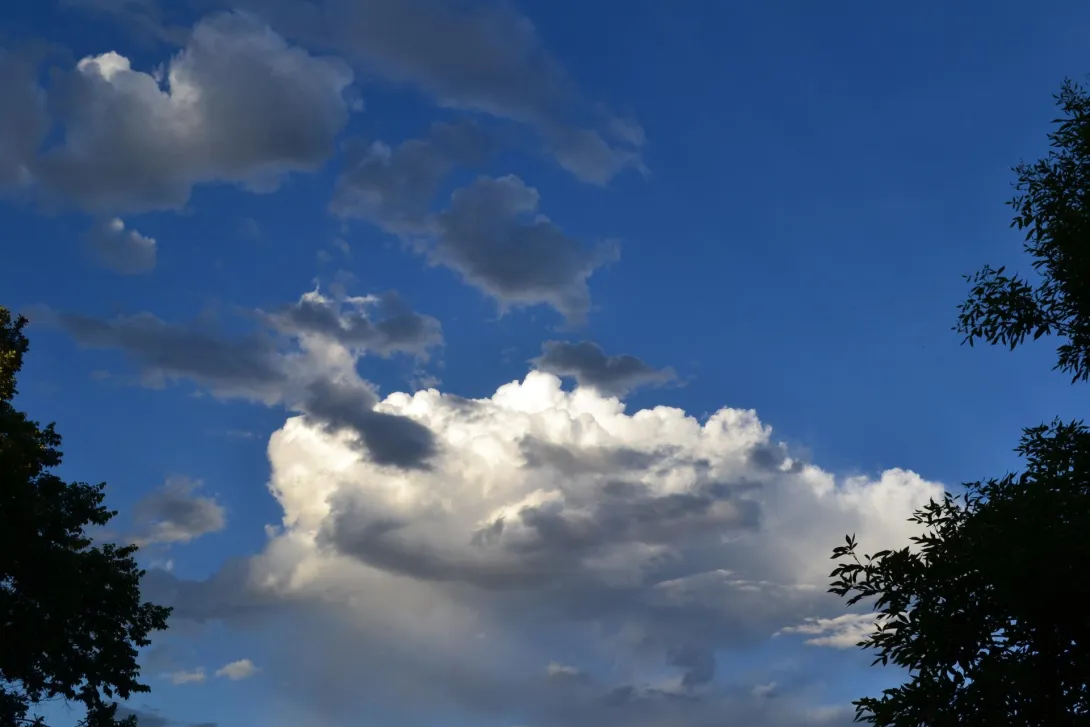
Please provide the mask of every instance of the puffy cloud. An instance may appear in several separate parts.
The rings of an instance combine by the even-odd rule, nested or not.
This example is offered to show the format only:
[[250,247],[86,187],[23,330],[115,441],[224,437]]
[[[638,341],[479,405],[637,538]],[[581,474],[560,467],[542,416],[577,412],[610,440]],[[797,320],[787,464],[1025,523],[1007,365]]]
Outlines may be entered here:
[[862,614],[850,613],[831,618],[807,618],[800,625],[784,627],[776,634],[802,634],[808,636],[804,643],[814,646],[822,646],[843,649],[855,648],[857,644],[875,631],[877,614],[873,613]]
[[439,182],[453,169],[457,161],[481,155],[487,144],[475,126],[435,125],[430,138],[409,140],[394,149],[380,143],[373,144],[361,155],[357,155],[339,179],[331,208],[338,215],[365,219],[396,235],[427,256],[432,264],[446,266],[498,302],[501,308],[550,304],[573,323],[583,322],[591,306],[587,279],[596,269],[619,258],[619,246],[612,242],[588,246],[570,236],[539,212],[539,193],[513,174],[500,178],[481,177],[452,194],[448,208],[435,215],[429,210]]
[[437,238],[426,249],[430,261],[458,272],[465,281],[491,296],[504,308],[542,304],[552,305],[571,322],[583,322],[590,308],[590,297],[587,280],[596,269],[619,258],[619,247],[611,242],[588,246],[570,236],[538,211],[539,194],[515,175],[499,178],[480,177],[472,184],[453,193],[450,204],[435,220]]
[[236,661],[228,663],[216,671],[216,676],[226,678],[235,681],[246,679],[254,675],[258,670],[251,660],[247,659],[241,659]]
[[589,341],[576,343],[549,341],[543,345],[543,353],[531,361],[538,369],[563,377],[572,377],[582,386],[593,387],[608,395],[622,395],[642,386],[666,383],[676,379],[676,373],[671,368],[657,369],[637,357],[628,354],[616,355],[606,355],[599,345]]
[[[160,572],[147,585],[149,596],[167,595],[177,618],[250,618],[288,606],[283,654],[269,653],[264,670],[287,681],[290,698],[307,700],[332,720],[354,713],[363,698],[406,723],[456,713],[482,721],[544,725],[710,726],[729,721],[755,725],[848,724],[851,710],[822,704],[820,694],[806,686],[766,688],[792,681],[753,655],[785,626],[838,616],[844,604],[826,593],[829,550],[849,531],[873,548],[901,545],[915,530],[906,517],[942,489],[905,470],[893,469],[876,476],[839,478],[814,464],[793,459],[752,411],[723,408],[703,421],[666,406],[628,414],[621,403],[587,387],[565,393],[557,377],[534,371],[486,399],[470,400],[432,390],[386,396],[376,410],[416,421],[435,434],[438,445],[429,470],[393,472],[357,456],[352,439],[295,416],[270,438],[271,490],[285,513],[264,552],[203,582],[184,582]],[[744,675],[723,667],[726,658],[745,658],[754,667]],[[321,679],[307,676],[321,663]]]
[[181,685],[195,683],[203,683],[206,679],[206,675],[203,669],[199,668],[194,670],[184,671],[180,671],[174,672],[168,675],[173,685]]
[[391,315],[375,323],[360,311],[371,304],[371,298],[346,299],[348,311],[334,310],[335,303],[315,292],[303,296],[299,303],[273,315],[259,311],[255,317],[279,328],[279,336],[263,330],[232,339],[208,328],[168,323],[146,312],[107,320],[71,313],[58,313],[39,307],[34,319],[63,327],[81,346],[122,350],[139,368],[144,384],[156,386],[179,380],[192,382],[223,398],[239,398],[286,407],[303,413],[329,432],[350,430],[360,450],[378,464],[406,468],[424,468],[436,447],[429,429],[414,420],[380,410],[373,386],[357,374],[358,359],[370,351],[386,356],[398,351],[414,351],[421,355],[438,342],[439,328],[436,319],[415,314],[393,293],[373,299]]
[[584,180],[603,184],[623,168],[642,168],[639,151],[644,141],[642,129],[632,120],[620,118],[601,109],[589,108],[570,78],[541,42],[532,23],[505,3],[478,3],[473,6],[441,0],[402,0],[393,4],[384,0],[325,0],[306,4],[283,0],[248,0],[247,6],[256,9],[287,35],[336,49],[359,60],[371,70],[398,82],[412,83],[431,93],[441,105],[482,112],[535,127],[560,164]]
[[136,541],[139,545],[185,543],[203,535],[221,531],[226,526],[226,511],[214,498],[196,494],[202,483],[183,477],[172,477],[162,486],[148,493],[133,506],[133,517],[137,524],[138,532]]
[[483,158],[494,144],[477,125],[469,123],[447,124],[433,124],[428,137],[421,139],[410,139],[393,148],[381,142],[354,148],[346,159],[344,170],[338,178],[331,209],[337,216],[367,219],[391,233],[407,235],[427,232],[430,207],[440,182],[460,163],[470,163]]
[[[337,300],[324,296],[317,290],[303,295],[297,302],[267,316],[272,325],[286,333],[298,336],[319,336],[331,339],[349,348],[363,350],[385,356],[397,353],[408,353],[421,358],[427,358],[429,350],[443,343],[441,323],[435,317],[415,313],[396,291],[389,291],[377,296],[347,297]],[[378,311],[382,316],[376,321],[370,311]]]
[[136,229],[127,229],[120,217],[107,220],[103,220],[94,225],[89,235],[89,240],[100,263],[106,267],[120,274],[131,275],[149,272],[155,267],[157,254],[156,240],[141,234]]
[[259,192],[276,188],[283,173],[316,169],[333,151],[335,138],[347,121],[349,108],[343,93],[352,81],[352,71],[341,60],[315,56],[289,44],[250,14],[228,13],[207,18],[194,28],[186,47],[170,60],[163,76],[132,69],[129,59],[113,51],[80,60],[76,69],[51,89],[51,99],[64,122],[65,134],[61,144],[45,152],[35,165],[35,173],[48,189],[92,212],[111,213],[184,206],[195,183],[217,181],[242,184]]

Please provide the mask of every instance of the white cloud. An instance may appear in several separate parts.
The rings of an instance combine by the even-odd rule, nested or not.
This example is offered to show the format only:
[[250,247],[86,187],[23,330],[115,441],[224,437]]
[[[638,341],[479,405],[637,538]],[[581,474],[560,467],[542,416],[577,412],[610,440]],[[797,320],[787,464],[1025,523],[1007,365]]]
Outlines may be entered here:
[[64,140],[36,161],[34,173],[47,189],[93,212],[106,213],[183,207],[194,184],[215,181],[238,183],[260,192],[276,188],[285,172],[315,170],[333,151],[335,138],[347,121],[349,110],[344,94],[354,78],[348,66],[338,59],[318,57],[288,43],[252,15],[227,12],[201,21],[194,29],[185,48],[169,61],[164,77],[135,69],[128,58],[114,51],[80,59],[74,73],[56,83],[49,93],[65,124]]
[[808,645],[846,649],[855,648],[858,643],[874,632],[877,614],[869,613],[866,614],[845,614],[832,618],[807,618],[801,624],[783,628],[777,634],[799,634],[811,636],[804,641]]
[[181,685],[193,683],[203,683],[206,679],[205,671],[201,668],[187,671],[183,670],[174,672],[168,675],[173,685]]
[[176,617],[245,614],[264,603],[291,602],[290,635],[276,642],[264,668],[286,682],[290,698],[311,700],[332,715],[351,715],[366,677],[368,700],[405,717],[469,712],[538,725],[715,725],[728,718],[752,725],[830,724],[844,716],[840,710],[812,709],[819,697],[768,686],[775,673],[736,675],[717,667],[723,657],[759,647],[787,624],[837,616],[844,604],[826,592],[829,550],[851,531],[871,549],[902,544],[914,530],[905,518],[942,488],[899,468],[876,476],[843,478],[790,456],[751,410],[722,409],[703,422],[667,406],[628,414],[622,403],[585,388],[566,393],[552,374],[533,372],[482,400],[469,400],[432,390],[386,397],[377,410],[410,418],[433,432],[437,449],[429,469],[400,471],[374,464],[349,438],[294,416],[270,439],[271,490],[285,513],[262,555],[182,594]]
[[156,240],[141,234],[136,229],[128,229],[119,217],[101,221],[92,228],[89,238],[94,252],[102,265],[120,274],[133,275],[149,272],[156,266],[157,252]]
[[226,678],[235,681],[246,679],[256,674],[257,669],[251,660],[247,659],[241,659],[225,665],[216,671],[216,676]]

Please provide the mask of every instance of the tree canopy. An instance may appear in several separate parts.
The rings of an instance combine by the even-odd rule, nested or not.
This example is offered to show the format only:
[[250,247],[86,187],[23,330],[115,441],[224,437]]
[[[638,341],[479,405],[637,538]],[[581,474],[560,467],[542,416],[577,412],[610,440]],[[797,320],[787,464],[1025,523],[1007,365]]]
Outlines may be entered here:
[[1090,98],[1083,88],[1067,80],[1055,98],[1063,116],[1054,122],[1057,128],[1048,135],[1052,151],[1033,164],[1022,163],[1015,167],[1017,195],[1008,203],[1016,210],[1011,226],[1025,231],[1025,249],[1039,278],[1035,281],[988,266],[966,279],[973,283],[969,297],[960,307],[957,329],[971,346],[979,339],[991,344],[1008,345],[1012,350],[1029,338],[1056,335],[1060,340],[1056,368],[1072,375],[1074,381],[1090,379],[1090,193]]
[[60,438],[52,425],[43,427],[13,407],[17,376],[28,348],[24,317],[13,318],[8,310],[0,307],[0,725],[45,725],[44,718],[31,716],[34,705],[58,698],[85,706],[87,727],[135,725],[135,716],[117,720],[117,701],[150,689],[138,681],[137,648],[148,645],[150,632],[166,628],[169,609],[141,601],[139,586],[143,573],[134,561],[135,546],[95,545],[87,528],[105,525],[117,514],[103,506],[105,484],[66,483],[50,471],[61,463]]
[[[1080,422],[1055,422],[1026,429],[1017,452],[1025,458],[1024,472],[966,484],[962,495],[947,493],[941,502],[932,501],[911,518],[925,531],[907,547],[859,556],[854,535],[832,553],[840,562],[832,573],[831,592],[846,598],[848,605],[873,602],[878,626],[858,646],[875,651],[875,663],[907,668],[907,682],[856,702],[856,720],[886,727],[1090,725],[1090,608],[1080,590],[1090,576],[1090,431]],[[1062,113],[1049,137],[1052,150],[1038,162],[1018,165],[1013,226],[1025,231],[1025,250],[1032,260],[1034,280],[989,267],[968,278],[972,286],[955,327],[970,345],[979,340],[1015,348],[1029,339],[1059,337],[1056,368],[1072,376],[1073,383],[1090,378],[1090,98],[1080,86],[1066,81],[1056,99]]]

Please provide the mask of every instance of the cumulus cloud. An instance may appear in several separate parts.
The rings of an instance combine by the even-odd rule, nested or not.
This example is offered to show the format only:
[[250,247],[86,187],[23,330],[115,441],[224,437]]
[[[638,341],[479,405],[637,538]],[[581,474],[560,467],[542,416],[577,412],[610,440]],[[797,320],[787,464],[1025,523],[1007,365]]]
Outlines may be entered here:
[[600,267],[619,258],[619,247],[612,242],[589,246],[570,236],[538,211],[540,195],[515,175],[499,178],[480,177],[472,184],[453,193],[449,206],[435,218],[436,239],[425,248],[430,261],[456,271],[467,282],[493,297],[503,308],[549,304],[574,323],[583,322],[590,308],[590,297],[587,279]]
[[394,234],[410,235],[426,233],[430,209],[440,182],[459,164],[471,163],[482,159],[494,144],[478,125],[464,122],[455,124],[435,123],[426,138],[406,140],[394,148],[379,141],[366,146],[357,145],[346,158],[344,169],[338,179],[330,210],[339,216],[366,219]]
[[128,229],[120,218],[114,218],[97,222],[92,228],[89,237],[92,248],[101,264],[119,274],[132,275],[149,272],[155,267],[157,254],[156,240],[141,234],[136,229]]
[[408,140],[395,149],[380,143],[373,144],[361,155],[357,155],[339,179],[331,207],[338,216],[363,218],[402,238],[432,263],[453,269],[466,282],[495,299],[502,309],[543,304],[552,306],[573,323],[582,323],[590,309],[590,295],[586,280],[600,267],[619,258],[619,246],[611,241],[590,246],[568,235],[539,211],[539,193],[516,176],[479,177],[471,184],[454,192],[446,209],[436,214],[429,210],[439,182],[453,169],[457,160],[480,155],[487,144],[475,126],[436,125],[429,139]]
[[255,191],[272,191],[286,172],[315,170],[333,152],[335,138],[347,121],[349,108],[344,95],[354,76],[348,66],[338,59],[314,56],[290,44],[253,16],[239,13],[224,13],[205,19],[194,28],[186,47],[171,59],[162,75],[133,69],[129,58],[112,51],[82,59],[75,69],[51,88],[50,99],[65,127],[64,139],[36,160],[34,172],[45,188],[91,212],[107,213],[183,207],[195,183],[218,181],[241,184]]
[[168,479],[164,485],[149,492],[134,505],[133,517],[138,529],[136,540],[138,545],[185,543],[204,535],[221,531],[226,526],[226,511],[214,498],[197,494],[202,483],[185,477],[173,477]]
[[[429,470],[394,473],[356,456],[351,438],[295,416],[269,440],[270,488],[284,513],[264,552],[204,582],[183,582],[159,572],[147,593],[172,596],[176,619],[234,618],[290,603],[291,634],[263,668],[334,719],[354,713],[366,675],[368,704],[390,710],[404,722],[456,713],[513,724],[584,725],[606,724],[710,726],[728,721],[757,725],[847,724],[851,713],[802,688],[760,692],[779,676],[757,658],[745,676],[722,667],[723,657],[754,654],[783,627],[838,616],[844,604],[826,593],[829,549],[852,531],[871,548],[903,544],[915,531],[906,516],[942,489],[903,469],[845,479],[789,455],[752,411],[724,408],[702,421],[666,406],[627,414],[621,402],[585,386],[566,393],[556,377],[538,370],[478,401],[432,391],[390,394],[380,410],[417,421],[434,433],[439,445]],[[307,676],[323,664],[320,682]]]
[[241,659],[228,663],[216,671],[216,676],[229,679],[235,681],[246,679],[256,674],[257,668],[250,659]]
[[430,349],[442,345],[443,339],[441,323],[433,317],[416,313],[396,291],[388,291],[380,295],[348,297],[337,300],[324,296],[317,290],[305,294],[295,303],[267,316],[272,325],[286,333],[298,336],[319,336],[331,339],[349,348],[367,351],[383,356],[389,356],[395,353],[407,353],[426,360]]
[[657,369],[639,358],[628,354],[608,355],[595,343],[588,341],[574,343],[548,340],[543,346],[543,353],[531,361],[538,369],[563,377],[573,377],[579,385],[595,388],[605,394],[622,396],[639,387],[666,383],[676,379],[676,374],[671,368]]
[[846,649],[855,648],[858,643],[873,633],[875,629],[877,614],[873,613],[861,614],[848,613],[832,618],[807,618],[800,625],[784,627],[776,634],[801,634],[809,637],[804,641],[808,645]]
[[411,83],[432,94],[440,105],[476,111],[526,124],[535,128],[560,164],[584,180],[602,184],[626,168],[643,169],[639,151],[644,141],[643,132],[635,122],[587,105],[562,67],[542,43],[532,23],[505,3],[462,4],[439,0],[403,0],[394,4],[383,0],[325,0],[306,4],[283,0],[247,0],[247,6],[257,10],[288,36],[335,49],[358,60],[371,70],[397,82]]
[[[436,445],[429,429],[414,420],[382,411],[374,387],[357,373],[358,360],[369,352],[387,356],[399,351],[416,352],[419,357],[441,340],[436,319],[414,313],[393,293],[373,298],[351,298],[337,303],[313,291],[278,313],[256,312],[255,318],[277,328],[276,332],[261,330],[231,339],[208,327],[168,323],[148,313],[104,319],[40,308],[34,314],[36,321],[60,325],[82,346],[121,350],[140,369],[142,383],[158,387],[174,381],[190,381],[222,398],[239,398],[303,412],[318,425],[331,432],[350,430],[360,452],[382,465],[409,468],[426,467]],[[388,316],[374,321],[362,312],[375,302]]]

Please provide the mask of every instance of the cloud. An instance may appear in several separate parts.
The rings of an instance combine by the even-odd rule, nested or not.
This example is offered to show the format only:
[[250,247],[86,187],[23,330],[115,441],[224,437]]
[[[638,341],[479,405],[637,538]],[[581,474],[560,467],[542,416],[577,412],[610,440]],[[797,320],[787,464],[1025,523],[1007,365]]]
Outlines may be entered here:
[[31,183],[32,177],[31,169],[35,153],[47,134],[50,124],[47,108],[46,93],[37,85],[38,56],[31,52],[0,48],[0,88],[4,89],[4,103],[0,105],[0,190],[25,187]]
[[278,342],[267,335],[256,333],[234,339],[225,338],[206,328],[171,324],[149,313],[122,315],[106,320],[75,313],[44,311],[41,320],[55,322],[69,333],[83,347],[121,350],[139,366],[145,383],[156,387],[173,380],[189,380],[223,397],[239,397],[273,403],[279,401],[290,376],[287,359],[280,354]]
[[855,648],[859,642],[871,635],[875,629],[877,614],[873,613],[862,614],[850,613],[831,618],[806,618],[802,624],[783,628],[776,634],[803,634],[809,636],[804,642],[808,645],[847,649]]
[[99,221],[93,226],[88,238],[100,264],[120,274],[133,275],[149,272],[155,267],[157,248],[155,239],[143,235],[134,229],[128,229],[120,218]]
[[36,321],[62,326],[81,346],[121,350],[140,370],[141,382],[150,386],[161,386],[174,381],[190,381],[221,398],[240,398],[269,405],[281,405],[309,416],[317,425],[331,432],[351,431],[360,454],[383,466],[424,468],[436,447],[429,429],[412,419],[382,411],[372,385],[358,376],[357,363],[368,351],[388,356],[396,351],[414,351],[421,356],[438,341],[439,329],[435,319],[413,313],[396,294],[388,293],[373,299],[391,315],[376,322],[364,317],[358,306],[370,306],[370,298],[348,299],[348,312],[334,311],[333,302],[313,292],[277,315],[256,311],[254,318],[280,327],[276,335],[264,330],[231,339],[211,328],[168,323],[148,313],[104,319],[40,308],[32,314]]
[[[382,356],[389,356],[395,353],[408,353],[422,359],[427,359],[429,350],[443,344],[441,323],[433,317],[417,313],[393,290],[377,296],[347,297],[337,300],[324,296],[316,290],[305,294],[296,302],[267,317],[273,326],[286,333],[297,336],[323,336],[349,348],[365,350]],[[377,311],[382,316],[376,321],[370,312]]]
[[478,125],[463,122],[458,124],[441,123],[433,124],[426,138],[406,140],[394,148],[378,141],[366,146],[357,145],[346,158],[344,169],[338,178],[330,208],[338,216],[366,219],[394,234],[409,235],[426,233],[430,207],[439,184],[459,164],[471,163],[482,159],[494,145]]
[[226,678],[235,681],[246,679],[254,675],[258,670],[250,659],[241,659],[236,661],[228,663],[216,671],[216,676]]
[[453,192],[450,204],[435,220],[437,236],[433,244],[425,248],[430,261],[458,272],[464,280],[494,298],[502,308],[549,304],[574,323],[583,322],[590,308],[590,295],[586,280],[596,269],[619,258],[619,248],[614,242],[588,246],[570,236],[538,211],[539,194],[515,175],[499,178],[480,177],[472,185]]
[[[627,414],[621,402],[585,386],[566,393],[556,377],[538,370],[482,399],[466,399],[432,390],[386,396],[379,409],[418,422],[434,434],[438,445],[429,470],[393,472],[356,456],[352,438],[293,416],[269,441],[270,489],[284,512],[264,551],[205,582],[185,582],[159,572],[147,590],[176,607],[175,618],[252,623],[254,613],[284,613],[285,627],[263,665],[264,672],[288,685],[286,695],[334,722],[357,712],[363,701],[407,724],[459,713],[472,721],[571,727],[606,723],[705,727],[730,722],[755,725],[848,724],[851,710],[827,705],[800,675],[784,674],[759,654],[776,632],[809,619],[830,619],[842,613],[843,603],[827,593],[828,552],[849,531],[874,548],[901,545],[917,530],[907,519],[912,510],[941,493],[941,487],[903,469],[845,479],[790,455],[752,411],[723,408],[703,421],[666,406]],[[723,666],[727,662],[750,664],[745,673]],[[775,680],[776,693],[754,693]]]
[[183,477],[171,477],[162,486],[148,493],[133,506],[133,517],[138,525],[137,545],[158,544],[186,543],[203,535],[221,531],[226,525],[226,510],[213,498],[196,494],[202,483]]
[[362,152],[355,152],[338,181],[331,208],[338,216],[363,218],[394,234],[427,257],[431,263],[455,270],[465,281],[497,300],[502,311],[514,307],[549,304],[574,323],[582,323],[590,309],[590,296],[586,281],[596,269],[619,258],[619,245],[609,242],[588,246],[564,233],[562,229],[539,212],[539,193],[514,175],[500,178],[481,177],[452,194],[448,208],[434,215],[430,208],[439,183],[460,162],[483,156],[489,144],[475,125],[435,124],[428,138],[408,140],[395,148],[376,142]]
[[113,51],[80,60],[76,69],[55,83],[49,97],[65,128],[64,140],[38,157],[33,173],[48,191],[89,211],[106,214],[183,207],[194,184],[215,181],[241,184],[256,192],[275,189],[284,173],[317,169],[333,151],[335,138],[347,121],[349,110],[344,95],[354,76],[348,66],[335,58],[317,57],[289,44],[252,15],[226,12],[203,20],[194,28],[186,47],[170,60],[162,75],[132,69],[129,59]]
[[193,723],[184,723],[164,717],[156,710],[147,710],[135,709],[124,706],[119,706],[115,715],[117,719],[125,719],[129,717],[136,717],[136,727],[217,727],[216,723],[211,722]]
[[439,0],[403,0],[394,4],[383,0],[325,0],[306,4],[283,0],[249,0],[246,6],[255,9],[290,37],[334,49],[356,59],[370,70],[396,82],[413,84],[433,95],[441,106],[477,111],[532,126],[561,165],[584,180],[602,184],[626,168],[643,169],[639,151],[644,141],[643,131],[636,123],[587,104],[559,63],[543,45],[532,23],[505,3],[485,2],[470,5]]
[[188,671],[177,671],[168,675],[173,685],[181,685],[195,683],[203,683],[206,679],[205,671],[201,668]]
[[563,377],[572,377],[582,386],[595,388],[607,395],[622,396],[639,387],[666,383],[676,379],[676,373],[670,368],[656,369],[637,357],[627,354],[607,356],[599,345],[589,341],[575,343],[548,341],[543,346],[543,353],[531,361],[538,369]]

